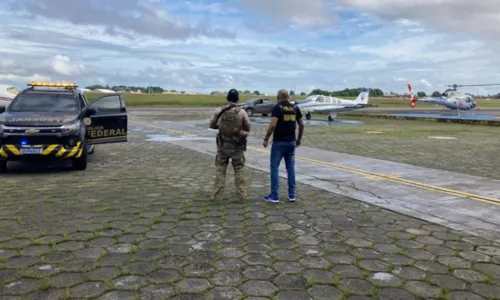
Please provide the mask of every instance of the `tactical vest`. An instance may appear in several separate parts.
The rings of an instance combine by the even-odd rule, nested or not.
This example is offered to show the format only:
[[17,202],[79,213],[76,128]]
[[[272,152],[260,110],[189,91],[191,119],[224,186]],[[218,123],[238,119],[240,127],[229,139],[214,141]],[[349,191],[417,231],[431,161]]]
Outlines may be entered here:
[[217,144],[222,147],[226,149],[235,149],[246,150],[246,139],[239,138],[239,132],[241,129],[243,119],[239,114],[241,108],[237,107],[234,107],[223,113],[220,118],[219,131],[218,136],[218,140]]

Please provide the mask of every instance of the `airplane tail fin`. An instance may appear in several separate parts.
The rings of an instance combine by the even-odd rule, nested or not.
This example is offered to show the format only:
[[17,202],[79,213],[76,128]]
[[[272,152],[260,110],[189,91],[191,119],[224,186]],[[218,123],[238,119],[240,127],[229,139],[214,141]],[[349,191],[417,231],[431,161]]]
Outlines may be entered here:
[[357,97],[354,101],[361,104],[368,104],[369,98],[369,89],[367,88],[363,88],[359,95]]
[[411,106],[413,109],[416,105],[417,100],[417,96],[413,94],[412,87],[410,83],[408,83],[408,89],[410,93],[411,101]]

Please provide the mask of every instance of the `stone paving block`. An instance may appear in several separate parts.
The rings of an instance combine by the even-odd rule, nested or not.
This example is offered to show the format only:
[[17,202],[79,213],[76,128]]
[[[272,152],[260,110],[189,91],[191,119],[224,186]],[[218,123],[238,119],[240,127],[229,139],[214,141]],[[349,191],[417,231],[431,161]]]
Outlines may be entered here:
[[[209,201],[214,177],[213,158],[166,143],[146,143],[144,135],[138,134],[126,144],[114,144],[98,146],[85,172],[32,172],[28,166],[18,166],[19,170],[1,177],[0,186],[4,196],[0,205],[0,282],[0,299],[64,299],[67,292],[72,297],[104,300],[157,299],[164,297],[175,300],[236,299],[254,300],[271,299],[404,299],[485,299],[500,295],[500,246],[491,240],[457,232],[442,226],[405,216],[298,183],[298,202],[273,205],[257,201],[269,187],[269,175],[247,168],[244,173],[252,184],[249,190],[251,201],[240,203],[235,197],[233,171],[229,167],[225,199],[220,202]],[[22,194],[15,186],[21,179],[24,185]],[[286,179],[280,179],[281,186],[286,186]]]

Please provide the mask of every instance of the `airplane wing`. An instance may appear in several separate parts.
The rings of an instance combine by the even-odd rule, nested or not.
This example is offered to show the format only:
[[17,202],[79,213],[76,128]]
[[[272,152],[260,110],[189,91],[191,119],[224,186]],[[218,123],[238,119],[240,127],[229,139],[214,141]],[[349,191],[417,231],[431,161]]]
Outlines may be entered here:
[[356,104],[348,105],[350,104],[347,104],[343,105],[325,105],[320,107],[314,108],[310,108],[311,113],[328,113],[337,111],[341,111],[347,109],[357,109],[367,107],[367,104]]

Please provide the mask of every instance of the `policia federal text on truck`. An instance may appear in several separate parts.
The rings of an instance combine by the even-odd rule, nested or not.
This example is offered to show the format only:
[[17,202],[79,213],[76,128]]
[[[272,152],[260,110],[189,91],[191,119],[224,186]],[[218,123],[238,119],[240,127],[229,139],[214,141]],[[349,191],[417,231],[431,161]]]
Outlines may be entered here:
[[112,94],[106,95],[89,104],[84,94],[78,89],[76,84],[31,82],[28,86],[16,96],[8,107],[0,106],[0,172],[6,171],[8,161],[28,161],[48,159],[56,159],[71,160],[73,170],[85,170],[87,165],[87,155],[93,153],[95,144],[122,142],[127,142],[127,117],[125,100],[122,94]]

